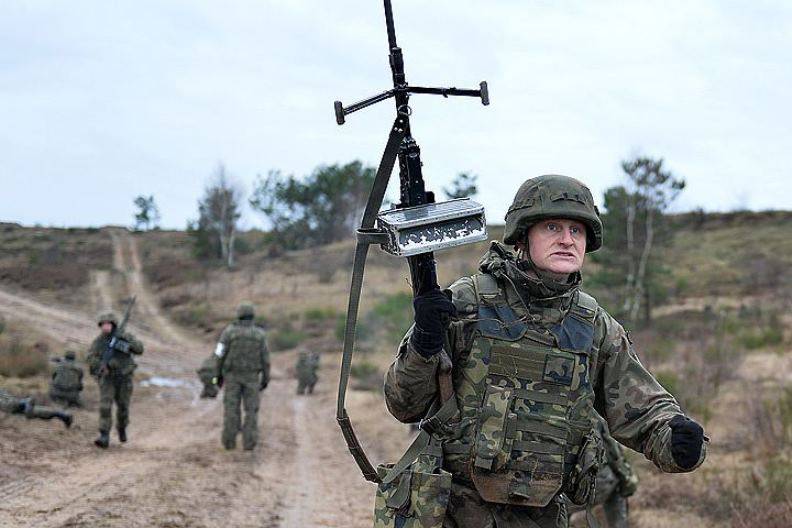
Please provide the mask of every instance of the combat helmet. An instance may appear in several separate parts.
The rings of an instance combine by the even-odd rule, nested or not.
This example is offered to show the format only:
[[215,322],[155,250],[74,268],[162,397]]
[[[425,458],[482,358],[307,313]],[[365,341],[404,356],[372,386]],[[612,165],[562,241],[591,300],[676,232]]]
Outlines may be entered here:
[[255,315],[255,311],[254,306],[248,302],[244,302],[240,303],[237,309],[237,315],[238,319],[242,320],[249,319],[253,319]]
[[111,322],[114,326],[118,326],[118,318],[114,312],[108,310],[99,314],[97,317],[97,323],[100,327],[103,322]]
[[540,220],[551,218],[573,219],[583,222],[587,228],[587,239],[586,252],[595,251],[601,247],[603,226],[591,192],[583,183],[571,177],[560,175],[542,175],[525,181],[518,190],[505,218],[504,243],[511,246],[523,239],[528,228]]

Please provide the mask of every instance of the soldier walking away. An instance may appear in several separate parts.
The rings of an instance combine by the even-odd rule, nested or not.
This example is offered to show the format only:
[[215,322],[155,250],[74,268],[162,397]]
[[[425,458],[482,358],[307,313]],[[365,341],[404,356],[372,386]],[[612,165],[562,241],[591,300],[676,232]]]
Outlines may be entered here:
[[[664,472],[689,472],[700,466],[706,455],[704,429],[684,414],[677,402],[641,364],[628,333],[592,297],[581,290],[581,270],[586,252],[596,251],[602,244],[602,224],[589,189],[576,179],[549,174],[525,181],[505,217],[504,244],[492,242],[475,275],[459,279],[445,292],[435,290],[414,298],[415,323],[405,337],[385,378],[385,396],[390,413],[407,424],[429,417],[446,378],[438,378],[439,366],[451,358],[453,395],[443,406],[456,408],[442,419],[424,419],[423,428],[439,443],[442,468],[452,474],[447,504],[433,503],[445,528],[568,527],[567,496],[574,504],[591,504],[603,448],[594,430],[596,411],[605,418],[614,439],[641,453]],[[379,509],[394,505],[401,489],[383,490]],[[377,509],[377,519],[388,519],[387,511]],[[410,507],[427,507],[420,502]]]
[[49,420],[53,418],[57,418],[61,420],[68,429],[71,426],[73,419],[72,415],[68,412],[55,409],[35,404],[34,399],[30,397],[26,398],[18,398],[5,391],[0,388],[0,410],[7,413],[14,414],[23,414],[29,419],[37,418],[35,419]]
[[83,389],[83,379],[84,373],[82,368],[76,362],[76,355],[74,351],[69,350],[65,354],[62,360],[58,361],[51,378],[49,390],[49,396],[52,401],[61,405],[67,406],[82,407],[82,402],[80,394]]
[[313,395],[314,387],[318,380],[318,371],[320,358],[318,353],[314,352],[310,353],[302,350],[299,354],[296,369],[298,380],[297,394],[302,396],[306,392]]
[[[611,437],[603,418],[598,417],[595,432],[601,437],[605,452],[605,459],[598,472],[596,481],[594,505],[602,505],[608,528],[629,528],[628,513],[628,498],[637,491],[638,479],[631,466],[624,455],[623,447]],[[577,506],[570,503],[570,514],[585,509],[583,506]]]
[[[110,311],[99,315],[96,320],[101,332],[92,343],[87,355],[90,372],[97,380],[100,392],[99,415],[99,435],[94,442],[99,448],[108,448],[110,440],[109,434],[112,426],[112,414],[113,402],[116,407],[116,425],[119,441],[123,443],[127,441],[127,430],[129,422],[130,403],[133,390],[133,375],[136,365],[133,355],[141,355],[144,351],[144,345],[125,329],[119,329],[117,316]],[[111,342],[114,348],[107,364],[103,365],[103,357],[107,352]]]
[[[266,388],[269,382],[270,365],[265,331],[254,324],[255,311],[252,304],[242,302],[237,309],[237,320],[229,325],[222,333],[215,351],[220,363],[218,385],[224,387],[224,422],[221,441],[224,447],[229,450],[235,449],[237,435],[241,429],[244,450],[253,450],[258,442],[258,426],[257,421],[260,402],[260,392]],[[240,406],[244,408],[245,415],[243,423]]]

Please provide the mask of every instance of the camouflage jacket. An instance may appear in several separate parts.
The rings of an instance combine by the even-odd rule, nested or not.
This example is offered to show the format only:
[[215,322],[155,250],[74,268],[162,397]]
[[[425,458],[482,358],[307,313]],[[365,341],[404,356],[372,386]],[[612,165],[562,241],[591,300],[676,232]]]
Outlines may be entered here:
[[[118,338],[129,343],[129,354],[116,350],[108,366],[110,370],[111,375],[120,376],[127,376],[132,374],[137,366],[132,355],[141,355],[144,351],[144,346],[135,336],[128,332],[124,332],[118,335]],[[102,355],[109,345],[110,337],[101,334],[95,338],[90,347],[86,358],[91,374],[97,376],[101,363]]]
[[[589,374],[594,390],[595,408],[607,421],[612,436],[619,442],[643,454],[664,472],[685,472],[674,461],[671,454],[671,431],[668,423],[676,414],[683,414],[677,402],[642,365],[627,333],[620,324],[599,306],[594,321],[594,342],[590,351]],[[438,391],[437,375],[438,357],[425,358],[414,349],[410,342],[411,328],[400,344],[397,356],[386,374],[384,391],[389,411],[399,420],[406,423],[416,422],[426,414]],[[549,326],[558,322],[565,316],[577,287],[574,283],[563,292],[549,291],[542,284],[539,291],[545,298],[527,297],[526,291],[502,273],[507,261],[515,262],[515,257],[501,245],[495,244],[482,260],[481,270],[499,278],[498,283],[514,313],[537,324]],[[448,352],[455,366],[469,354],[476,335],[478,304],[472,277],[462,277],[450,287],[459,317],[450,324],[447,333]],[[703,449],[697,468],[704,460],[706,449]]]
[[60,391],[69,391],[80,392],[83,388],[83,369],[72,360],[63,360],[58,363],[54,370],[51,383],[52,387]]
[[264,380],[269,380],[269,373],[270,367],[268,350],[265,331],[248,320],[238,320],[228,326],[222,333],[219,340],[220,350],[220,369],[223,376],[245,376],[249,377],[256,376],[261,373]]

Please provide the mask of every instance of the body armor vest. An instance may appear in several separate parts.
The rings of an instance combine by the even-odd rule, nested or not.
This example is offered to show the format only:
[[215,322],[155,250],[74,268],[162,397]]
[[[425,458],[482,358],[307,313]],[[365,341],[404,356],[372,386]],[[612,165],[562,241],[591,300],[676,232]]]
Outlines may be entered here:
[[58,365],[56,368],[54,373],[52,385],[58,390],[68,392],[75,391],[79,391],[82,387],[79,367],[69,362]]
[[227,344],[228,349],[223,364],[223,373],[253,374],[265,369],[261,357],[261,348],[265,338],[264,332],[252,324],[245,324],[235,323]]
[[573,469],[591,434],[594,414],[593,404],[594,396],[589,373],[589,356],[593,341],[597,303],[592,297],[578,291],[567,314],[559,324],[546,328],[520,318],[507,303],[505,295],[491,275],[480,274],[473,277],[478,301],[478,321],[470,354],[457,359],[454,369],[454,384],[461,419],[453,439],[444,443],[445,466],[453,473],[470,479],[483,499],[491,502],[544,508],[560,491],[572,492]]

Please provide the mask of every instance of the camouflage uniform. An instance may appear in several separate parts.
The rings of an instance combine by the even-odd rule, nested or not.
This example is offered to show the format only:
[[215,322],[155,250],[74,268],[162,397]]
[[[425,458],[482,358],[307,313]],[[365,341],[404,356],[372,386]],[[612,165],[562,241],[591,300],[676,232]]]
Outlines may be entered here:
[[59,363],[54,370],[50,384],[49,392],[49,396],[52,401],[64,405],[81,407],[82,405],[80,394],[83,389],[83,369],[75,363],[75,352],[68,351]]
[[298,382],[297,394],[302,395],[307,391],[310,395],[313,393],[315,384],[318,380],[317,372],[319,367],[319,355],[316,353],[310,353],[303,351],[299,354],[296,370]]
[[73,420],[70,413],[61,411],[44,406],[36,405],[32,398],[18,398],[5,391],[0,388],[0,411],[12,414],[23,414],[29,419],[37,418],[35,419],[49,420],[53,418],[59,418],[69,428]]
[[212,353],[210,357],[206,358],[197,371],[198,375],[203,387],[200,398],[216,398],[219,392],[218,386],[220,375],[219,369],[220,367],[220,359],[216,354]]
[[[113,402],[116,406],[116,426],[121,442],[126,441],[126,429],[129,423],[129,413],[131,398],[133,391],[133,373],[137,366],[132,355],[141,355],[144,351],[144,345],[130,333],[126,331],[116,336],[119,342],[124,343],[116,348],[108,365],[108,373],[100,374],[101,359],[113,336],[101,334],[95,338],[90,347],[87,356],[87,360],[91,374],[97,378],[100,392],[99,415],[99,427],[100,435],[106,438],[112,427],[112,412]],[[98,316],[98,323],[111,322],[116,327],[118,321],[113,313],[105,313]],[[127,348],[126,353],[118,348]]]
[[[252,450],[258,442],[258,429],[257,420],[260,402],[259,392],[265,388],[269,381],[269,357],[265,331],[253,324],[254,310],[250,304],[241,304],[238,310],[238,320],[227,327],[222,333],[215,353],[220,359],[220,371],[224,388],[224,423],[222,435],[223,446],[227,449],[235,449],[236,437],[241,428],[244,449]],[[245,409],[244,424],[242,420],[240,406]]]
[[[596,431],[602,439],[605,450],[605,460],[597,475],[594,505],[602,505],[609,528],[628,528],[628,497],[633,495],[637,489],[638,480],[630,464],[625,458],[623,448],[610,436],[605,421],[600,417],[597,422]],[[570,504],[570,514],[583,509],[583,507]]]
[[[458,315],[447,328],[445,348],[453,363],[452,378],[458,414],[437,433],[442,442],[443,468],[454,476],[443,527],[453,528],[567,527],[568,519],[565,495],[578,505],[589,502],[603,450],[593,430],[596,411],[606,418],[614,439],[643,454],[664,472],[689,472],[704,461],[704,445],[693,467],[681,468],[671,455],[671,419],[683,414],[677,402],[641,364],[625,329],[580,288],[581,275],[574,272],[566,282],[557,282],[495,241],[480,263],[480,273],[457,280],[449,289]],[[526,231],[530,221],[546,218],[581,219],[590,225],[588,251],[601,245],[601,228],[590,193],[581,183],[566,177],[540,177],[523,185],[507,218],[504,241],[514,245]],[[404,338],[384,381],[387,409],[401,422],[412,423],[426,416],[438,395],[438,366],[441,354],[422,356],[410,339],[414,328]],[[561,178],[559,186],[541,187],[554,178]]]

